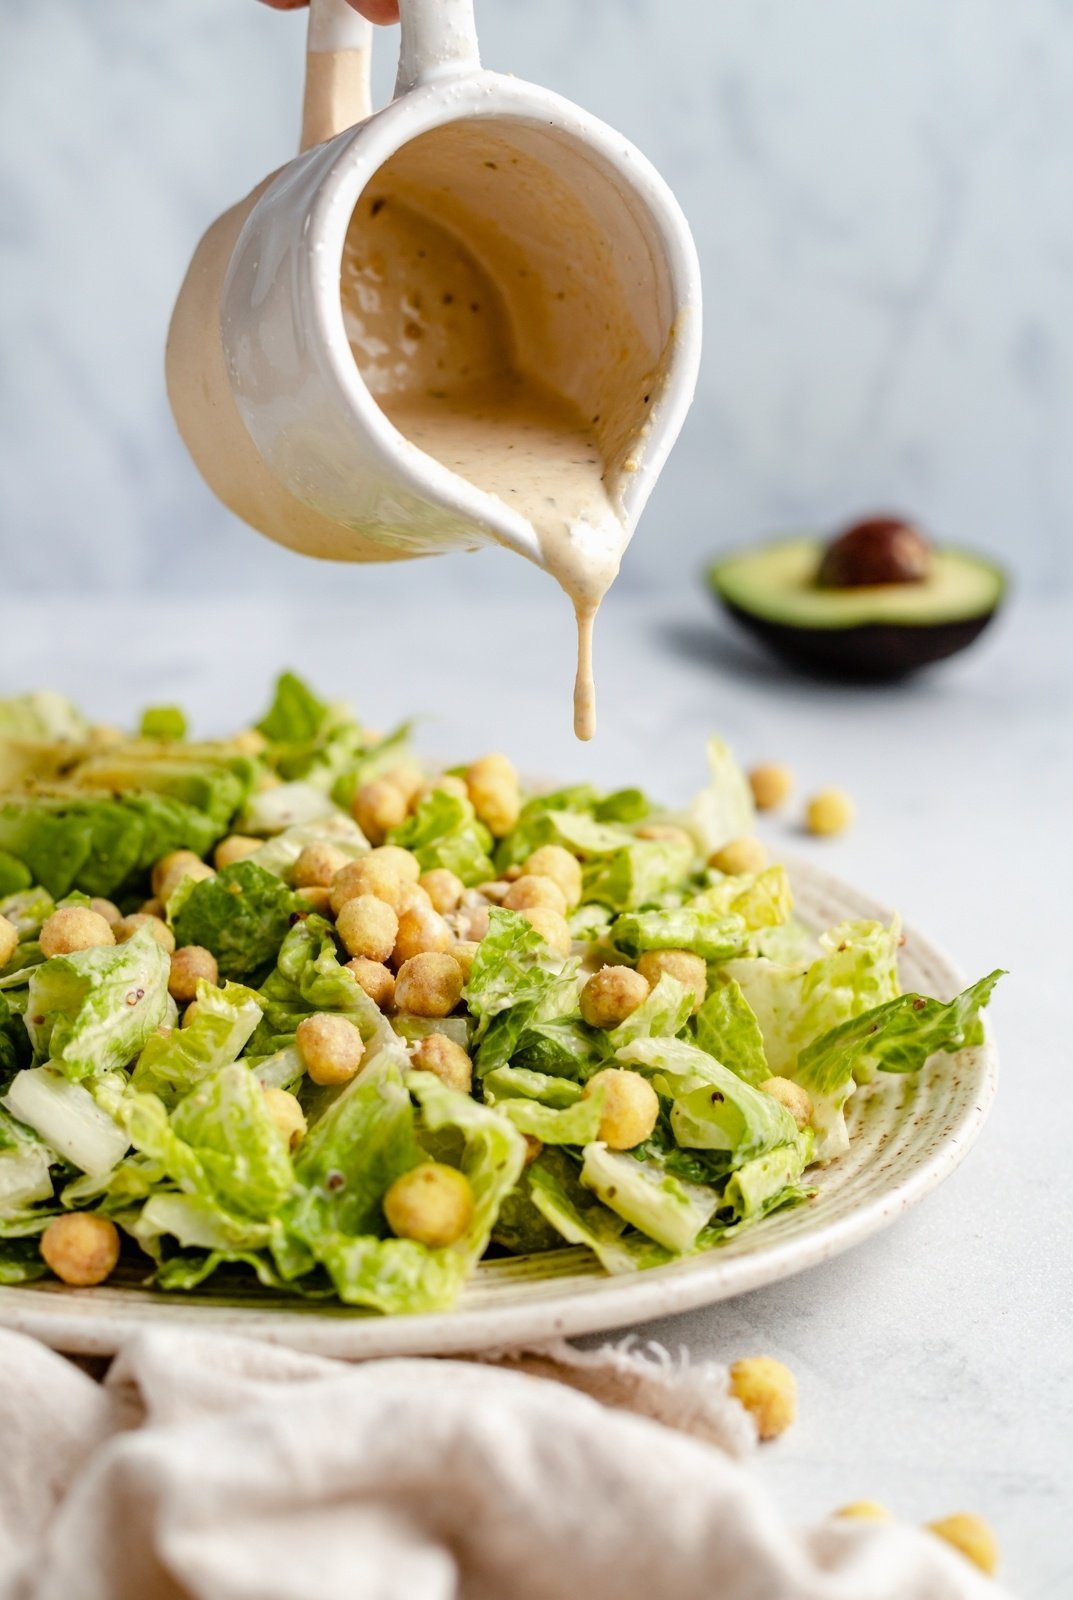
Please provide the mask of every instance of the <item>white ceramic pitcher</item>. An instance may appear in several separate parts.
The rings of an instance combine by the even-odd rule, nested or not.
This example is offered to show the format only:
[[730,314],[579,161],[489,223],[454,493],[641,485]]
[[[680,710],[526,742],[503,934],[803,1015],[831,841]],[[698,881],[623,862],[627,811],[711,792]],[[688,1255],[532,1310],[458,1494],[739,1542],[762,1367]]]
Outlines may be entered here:
[[449,195],[453,229],[479,257],[494,234],[496,259],[519,263],[497,286],[507,309],[518,363],[594,419],[608,471],[605,480],[631,533],[693,399],[701,331],[699,267],[691,235],[672,193],[645,158],[622,135],[546,89],[481,69],[471,0],[402,0],[402,45],[395,99],[371,116],[368,101],[369,28],[343,0],[311,0],[303,152],[214,224],[198,248],[177,302],[168,342],[168,388],[177,424],[198,467],[218,497],[260,532],[306,555],[353,561],[382,560],[500,542],[539,563],[535,532],[524,516],[435,461],[394,429],[366,385],[347,340],[339,291],[344,240],[359,197],[388,161],[405,172],[409,190],[432,215]]

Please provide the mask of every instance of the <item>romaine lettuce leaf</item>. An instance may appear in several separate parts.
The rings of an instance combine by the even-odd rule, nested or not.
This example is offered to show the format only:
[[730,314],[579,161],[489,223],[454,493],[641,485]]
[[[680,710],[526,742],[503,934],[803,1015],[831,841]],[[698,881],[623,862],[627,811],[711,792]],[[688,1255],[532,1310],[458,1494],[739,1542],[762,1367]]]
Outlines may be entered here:
[[776,865],[755,874],[724,876],[687,902],[689,910],[712,912],[719,915],[735,914],[741,916],[750,932],[784,924],[792,913],[793,899],[788,876],[784,867]]
[[52,1199],[53,1185],[50,1172],[53,1156],[32,1128],[0,1109],[0,1217],[8,1218],[39,1201]]
[[187,718],[180,707],[172,705],[162,705],[148,708],[142,713],[139,728],[139,738],[157,741],[179,741],[185,739],[188,729]]
[[567,1106],[557,1108],[534,1099],[509,1098],[496,1101],[496,1107],[519,1132],[537,1138],[547,1145],[585,1146],[598,1139],[604,1096],[602,1088],[598,1086],[591,1095]]
[[578,987],[578,962],[557,957],[523,915],[495,907],[490,914],[489,932],[479,946],[464,994],[470,1013],[477,1018],[475,1063],[481,1075],[511,1060],[523,1036],[537,1024],[576,1014]]
[[132,1145],[151,1159],[185,1192],[233,1216],[267,1222],[280,1212],[295,1183],[289,1152],[268,1110],[262,1086],[243,1063],[233,1063],[204,1078],[170,1113],[156,1096],[129,1091],[121,1103],[119,1112]]
[[250,796],[236,824],[237,831],[257,836],[276,834],[295,827],[306,826],[336,814],[335,803],[324,790],[309,780],[294,780],[258,790]]
[[598,1196],[604,1205],[669,1251],[682,1254],[692,1248],[698,1235],[718,1207],[719,1195],[714,1188],[687,1182],[662,1171],[653,1163],[640,1161],[629,1153],[612,1151],[603,1143],[597,1142],[585,1147],[580,1182]]
[[491,856],[492,836],[479,820],[469,800],[440,789],[434,789],[422,798],[411,816],[390,834],[389,842],[411,851],[416,857],[423,872],[442,867],[453,872],[469,887],[495,876]]
[[48,1269],[40,1253],[37,1238],[15,1237],[0,1240],[0,1285],[11,1285],[38,1280],[45,1275]]
[[552,1075],[528,1068],[513,1065],[498,1067],[489,1072],[482,1081],[486,1102],[491,1104],[501,1100],[520,1097],[530,1099],[553,1108],[565,1108],[575,1104],[582,1098],[583,1088],[571,1078]]
[[681,908],[633,913],[618,917],[612,925],[611,938],[615,948],[633,960],[646,950],[681,949],[692,951],[708,961],[721,961],[739,954],[747,943],[747,927],[740,916]]
[[0,699],[0,736],[71,742],[77,743],[83,741],[89,733],[89,722],[68,698],[54,691],[42,690]]
[[683,883],[689,872],[694,856],[689,845],[672,840],[632,840],[618,848],[591,861],[584,871],[584,897],[586,901],[596,901],[616,911],[629,911],[657,900]]
[[275,959],[290,927],[292,914],[300,904],[281,880],[247,858],[224,868],[216,876],[180,886],[181,899],[175,911],[169,904],[169,916],[179,945],[196,944],[209,949],[217,959],[220,973],[224,978],[240,978],[263,969]]
[[773,1075],[792,1076],[799,1051],[817,1036],[844,1021],[898,995],[897,951],[901,935],[897,920],[888,928],[877,921],[847,921],[820,936],[822,954],[805,968],[785,966],[761,957],[727,962],[721,974],[737,981],[758,1020],[770,1069]]
[[816,1158],[830,1160],[850,1147],[843,1109],[858,1082],[869,1080],[877,1070],[902,1073],[917,1072],[934,1052],[952,1053],[982,1039],[981,1011],[1003,973],[997,969],[946,1004],[917,994],[904,994],[832,1028],[804,1048],[798,1055],[794,1077],[809,1093],[813,1107],[812,1123],[818,1135]]
[[37,1133],[56,1155],[94,1178],[109,1173],[126,1153],[130,1142],[125,1132],[83,1084],[71,1081],[50,1066],[20,1071],[11,1081],[4,1096],[4,1104],[9,1112]]
[[[566,1078],[586,1077],[600,1064],[606,1052],[606,1038],[599,1029],[592,1028],[577,1019],[567,1016],[556,1020],[527,1022],[518,1037],[509,1057],[513,1067]],[[577,978],[571,978],[571,986],[565,996],[570,1008],[576,1008]]]
[[714,736],[707,742],[707,757],[710,775],[709,784],[697,794],[686,812],[674,820],[689,831],[697,843],[698,852],[705,861],[716,851],[732,840],[753,833],[755,825],[755,808],[749,783],[727,744]]
[[646,1000],[621,1023],[606,1033],[606,1043],[611,1052],[616,1052],[638,1039],[647,1038],[673,1037],[685,1027],[692,1013],[695,997],[692,991],[668,973],[664,973],[650,992]]
[[671,1253],[643,1234],[631,1230],[626,1220],[601,1203],[589,1189],[583,1187],[572,1164],[557,1151],[550,1149],[545,1151],[525,1176],[533,1205],[564,1241],[589,1248],[609,1274],[618,1275],[665,1263],[673,1258]]
[[262,869],[280,878],[289,878],[291,870],[302,852],[308,845],[329,843],[354,860],[369,849],[368,842],[355,821],[343,812],[333,812],[313,822],[287,828],[266,841],[247,858]]
[[127,1066],[141,1050],[150,1034],[164,1021],[168,1007],[169,958],[147,929],[143,929],[118,946],[99,946],[48,959],[32,970],[29,980],[26,1026],[38,1060],[46,1058],[72,1082]]
[[782,1144],[796,1142],[798,1131],[792,1115],[775,1099],[744,1082],[737,1074],[692,1044],[675,1038],[638,1040],[617,1053],[620,1063],[642,1069],[652,1080],[658,1092],[671,1100],[670,1123],[677,1145],[687,1148],[727,1152],[728,1166],[738,1166]]
[[738,982],[731,978],[721,978],[710,991],[694,1020],[693,1031],[698,1047],[732,1070],[747,1083],[757,1086],[771,1076],[765,1055],[763,1038],[757,1018],[748,1003]]
[[194,1020],[186,1027],[173,1029],[166,1036],[154,1032],[147,1040],[133,1069],[132,1084],[137,1091],[156,1094],[168,1107],[216,1070],[237,1060],[262,1016],[257,993],[239,985],[227,982],[222,989],[202,980],[197,986],[197,1010]]

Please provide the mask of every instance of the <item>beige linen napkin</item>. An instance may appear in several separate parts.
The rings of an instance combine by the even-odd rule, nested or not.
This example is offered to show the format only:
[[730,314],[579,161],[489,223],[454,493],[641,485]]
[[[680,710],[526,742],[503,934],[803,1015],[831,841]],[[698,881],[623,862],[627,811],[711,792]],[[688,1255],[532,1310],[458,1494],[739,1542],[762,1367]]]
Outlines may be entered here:
[[710,1364],[691,1369],[621,1348],[585,1356],[562,1345],[489,1363],[395,1358],[354,1366],[300,1355],[251,1341],[156,1331],[131,1338],[101,1386],[70,1363],[19,1335],[0,1332],[0,1600],[598,1600],[1001,1600],[1000,1590],[939,1541],[911,1528],[835,1520],[805,1533],[787,1527],[741,1457],[750,1449],[751,1424],[727,1392],[725,1370]]

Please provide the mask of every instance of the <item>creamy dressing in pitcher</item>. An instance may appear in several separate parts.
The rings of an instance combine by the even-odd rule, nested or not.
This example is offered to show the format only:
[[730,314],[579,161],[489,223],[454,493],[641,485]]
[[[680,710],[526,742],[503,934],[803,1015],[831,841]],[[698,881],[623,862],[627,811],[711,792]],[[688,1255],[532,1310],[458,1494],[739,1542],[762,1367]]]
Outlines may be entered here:
[[578,627],[578,661],[574,700],[574,726],[578,738],[591,739],[596,727],[591,641],[595,614],[618,569],[628,533],[603,481],[608,468],[592,429],[569,402],[514,366],[509,322],[493,278],[453,234],[389,194],[374,190],[364,196],[351,221],[342,267],[342,302],[348,339],[365,382],[392,424],[423,451],[523,516],[535,529],[543,563],[573,601]]

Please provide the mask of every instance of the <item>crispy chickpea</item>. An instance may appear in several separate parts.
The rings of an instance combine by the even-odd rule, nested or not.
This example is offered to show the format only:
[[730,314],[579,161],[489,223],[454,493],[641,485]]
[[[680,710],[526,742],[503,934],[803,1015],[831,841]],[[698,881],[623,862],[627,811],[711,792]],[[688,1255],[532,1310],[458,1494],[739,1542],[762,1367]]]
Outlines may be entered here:
[[505,908],[518,911],[540,908],[553,910],[564,916],[568,907],[566,897],[554,879],[526,873],[510,884],[502,902]]
[[94,947],[114,945],[118,940],[112,926],[103,916],[87,907],[69,906],[53,912],[42,925],[39,936],[40,949],[46,957],[67,954]]
[[395,989],[395,1002],[398,1009],[423,1017],[436,1018],[448,1016],[460,1002],[463,985],[462,969],[450,954],[424,950],[406,960],[398,970]]
[[94,1213],[71,1212],[55,1218],[47,1227],[41,1237],[40,1252],[47,1265],[60,1280],[68,1285],[84,1287],[100,1284],[107,1279],[117,1264],[120,1248],[119,1234],[112,1220]]
[[567,908],[572,909],[580,902],[582,891],[582,870],[579,861],[563,846],[551,844],[540,847],[530,855],[524,864],[524,873],[531,875],[549,878],[557,884],[566,901]]
[[765,811],[775,808],[784,802],[792,791],[794,784],[793,774],[787,766],[778,764],[762,764],[753,768],[748,774],[748,780],[752,791],[754,802],[758,810]]
[[258,729],[252,727],[241,731],[234,736],[230,742],[240,753],[255,757],[263,754],[267,747],[268,742],[265,735]]
[[334,1085],[346,1083],[357,1074],[364,1052],[364,1043],[357,1027],[346,1016],[330,1013],[318,1013],[302,1019],[296,1030],[295,1041],[310,1077],[317,1085]]
[[140,912],[120,919],[113,927],[114,939],[115,943],[124,943],[143,929],[148,929],[157,943],[170,955],[175,949],[175,941],[174,934],[162,917]]
[[391,906],[372,895],[361,895],[344,903],[340,910],[336,923],[336,930],[350,956],[367,958],[376,962],[384,962],[391,956],[399,931],[399,920]]
[[465,781],[457,775],[445,773],[430,779],[422,786],[421,797],[437,792],[442,792],[455,798],[468,799],[468,792]]
[[289,1150],[294,1150],[307,1131],[307,1122],[299,1101],[293,1093],[277,1087],[264,1087],[264,1094],[266,1105],[272,1120],[287,1144]]
[[166,903],[172,893],[184,877],[192,875],[199,878],[213,874],[211,870],[195,852],[183,849],[167,853],[154,864],[151,874],[151,884],[153,896]]
[[264,841],[250,836],[235,834],[226,837],[217,844],[213,853],[214,866],[218,871],[249,857],[262,847]]
[[882,1503],[866,1499],[847,1504],[835,1511],[833,1515],[838,1518],[867,1520],[890,1523],[894,1521],[893,1514]]
[[635,831],[635,838],[646,841],[675,843],[689,846],[691,850],[695,848],[693,837],[684,829],[674,824],[656,822],[641,825]]
[[927,1524],[928,1530],[956,1549],[972,1563],[988,1576],[994,1576],[998,1568],[1000,1556],[998,1544],[993,1531],[984,1520],[972,1513],[955,1513]]
[[418,1042],[411,1056],[414,1069],[432,1072],[449,1087],[469,1094],[472,1089],[472,1060],[462,1047],[445,1035],[438,1033],[431,1033]]
[[399,919],[397,936],[393,952],[393,959],[396,967],[400,967],[414,956],[429,952],[443,953],[450,950],[454,942],[454,936],[444,918],[434,911],[416,908],[403,912]]
[[398,910],[400,916],[406,912],[417,911],[428,913],[433,910],[432,900],[427,891],[418,883],[406,883],[402,886]]
[[97,723],[90,726],[88,730],[88,741],[91,746],[97,749],[106,748],[115,744],[125,742],[127,736],[117,725],[103,723]]
[[434,868],[422,874],[418,881],[419,886],[428,896],[432,906],[437,912],[444,914],[456,910],[460,903],[464,890],[463,882],[455,873],[445,868]]
[[336,874],[331,883],[331,907],[337,916],[345,902],[360,895],[373,895],[387,903],[398,915],[407,884],[399,875],[397,868],[391,861],[376,858],[374,854],[369,854],[349,863]]
[[332,915],[331,898],[331,892],[329,888],[318,886],[310,886],[296,890],[297,896],[302,900],[310,912],[330,919]]
[[486,904],[479,903],[461,907],[454,920],[454,924],[460,941],[470,943],[479,943],[488,933],[490,921],[490,907]]
[[405,796],[395,785],[383,779],[374,779],[360,786],[351,804],[352,815],[370,842],[375,845],[382,844],[388,833],[403,823],[408,813],[408,804]]
[[304,846],[292,868],[291,883],[297,889],[312,887],[329,887],[334,877],[352,858],[337,846],[325,841]]
[[784,1077],[772,1076],[759,1085],[760,1090],[778,1101],[793,1117],[799,1129],[806,1127],[812,1119],[812,1103],[808,1091],[802,1086]]
[[452,946],[450,954],[455,959],[462,971],[464,981],[468,982],[474,961],[479,947],[477,941],[467,940],[459,940]]
[[216,958],[208,949],[197,945],[189,945],[176,950],[171,956],[169,983],[169,993],[179,1004],[191,1002],[196,998],[198,982],[202,980],[214,985],[218,983],[219,973]]
[[505,868],[501,876],[501,881],[507,884],[515,882],[519,877],[523,876],[523,868],[515,863]]
[[659,1115],[659,1098],[649,1082],[639,1073],[619,1068],[605,1068],[595,1074],[586,1085],[583,1094],[586,1099],[601,1088],[604,1096],[598,1136],[611,1150],[629,1150],[640,1144],[651,1135]]
[[730,1391],[754,1418],[759,1438],[765,1440],[778,1436],[796,1419],[796,1383],[793,1375],[787,1367],[775,1359],[761,1356],[739,1360],[730,1367]]
[[412,809],[414,803],[421,791],[425,782],[423,770],[416,762],[406,761],[380,773],[381,781],[391,784],[402,794],[408,810]]
[[481,758],[469,767],[466,774],[467,792],[476,812],[495,837],[502,837],[511,831],[517,822],[521,806],[518,775],[513,765],[505,755],[494,753]]
[[152,916],[163,921],[165,915],[165,907],[163,902],[158,898],[154,896],[142,902],[138,909],[138,915]]
[[468,1180],[458,1169],[428,1161],[395,1180],[384,1196],[383,1209],[388,1225],[397,1237],[413,1239],[431,1248],[444,1248],[456,1242],[466,1231],[474,1214],[474,1195]]
[[482,896],[485,900],[493,904],[502,905],[513,881],[505,878],[485,881],[476,886],[476,892]]
[[181,1020],[180,1027],[184,1029],[193,1025],[197,1020],[200,1013],[200,1008],[197,1002],[195,1001],[189,1004],[183,1013]]
[[808,800],[806,811],[806,826],[809,832],[818,836],[832,836],[842,833],[852,824],[855,814],[854,804],[847,792],[833,788],[819,792]]
[[761,841],[752,836],[742,836],[727,843],[710,856],[708,865],[728,875],[740,875],[760,872],[766,867],[768,859],[766,848]]
[[393,1007],[395,987],[395,976],[387,965],[364,957],[356,957],[346,963],[347,970],[351,972],[358,984],[381,1010],[386,1011]]
[[90,901],[90,909],[102,916],[112,925],[119,921],[122,914],[117,906],[111,900],[101,897],[93,897]]
[[6,967],[14,955],[18,946],[19,941],[17,928],[6,916],[0,916],[0,968]]
[[420,876],[420,865],[416,857],[411,851],[396,845],[382,845],[371,851],[371,859],[387,864],[393,867],[401,880],[409,884],[417,884]]
[[570,955],[572,948],[572,938],[568,923],[562,914],[548,907],[534,907],[520,912],[538,933],[554,954],[564,959]]
[[665,972],[681,983],[694,994],[694,1012],[698,1011],[705,998],[707,987],[707,965],[702,957],[690,951],[670,949],[648,951],[642,954],[637,963],[636,971],[654,988]]
[[626,965],[606,966],[588,978],[580,993],[580,1008],[583,1020],[591,1026],[607,1029],[617,1026],[642,1004],[649,994],[649,984],[640,973]]

